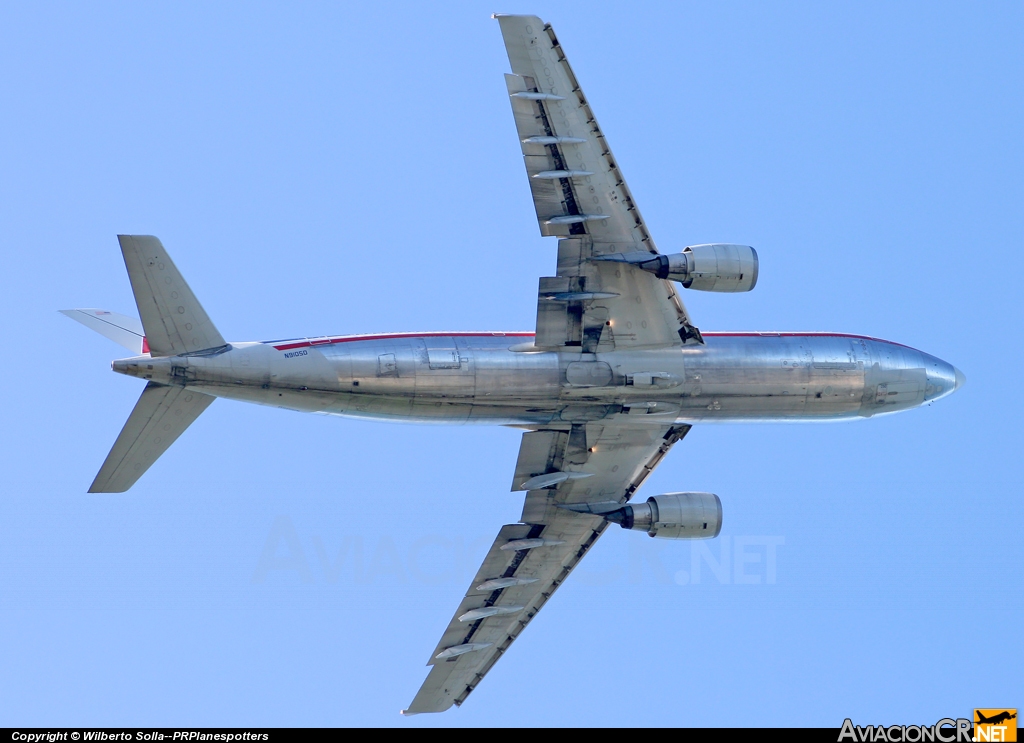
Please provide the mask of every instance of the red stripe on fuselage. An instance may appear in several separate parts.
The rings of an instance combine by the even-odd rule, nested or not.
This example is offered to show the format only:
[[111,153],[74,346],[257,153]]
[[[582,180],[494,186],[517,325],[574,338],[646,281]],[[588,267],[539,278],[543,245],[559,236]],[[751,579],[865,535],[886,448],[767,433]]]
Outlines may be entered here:
[[[440,332],[414,333],[385,334],[331,337],[310,339],[272,346],[277,350],[288,350],[315,346],[350,342],[418,338],[457,337],[534,337],[536,333],[530,332]],[[815,332],[737,331],[708,331],[701,334],[706,337],[824,337],[851,338],[892,344],[910,348],[903,344],[863,335],[843,333]]]
[[348,336],[311,339],[273,346],[276,350],[287,350],[315,346],[350,342],[418,338],[455,337],[534,337],[535,333],[531,332],[429,332],[427,333],[400,333],[373,335]]

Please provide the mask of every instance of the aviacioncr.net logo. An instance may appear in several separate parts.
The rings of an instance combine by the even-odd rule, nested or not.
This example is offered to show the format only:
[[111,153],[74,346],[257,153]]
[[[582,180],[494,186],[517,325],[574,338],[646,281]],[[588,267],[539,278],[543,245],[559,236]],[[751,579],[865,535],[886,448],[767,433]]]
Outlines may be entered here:
[[973,740],[977,743],[997,742],[1002,743],[1014,743],[1017,739],[1017,709],[974,709],[974,716],[975,730]]
[[930,726],[917,725],[865,726],[855,726],[849,717],[844,722],[837,743],[847,741],[859,743],[972,743],[972,720],[965,718],[944,718]]

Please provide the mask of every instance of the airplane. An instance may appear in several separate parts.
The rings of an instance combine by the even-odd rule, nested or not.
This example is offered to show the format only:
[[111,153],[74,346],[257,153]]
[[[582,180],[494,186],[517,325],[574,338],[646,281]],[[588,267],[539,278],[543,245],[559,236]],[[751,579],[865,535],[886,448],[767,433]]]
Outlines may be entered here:
[[994,715],[990,718],[984,716],[981,712],[976,710],[977,719],[975,724],[987,724],[996,725],[1016,718],[1016,713],[1011,713],[1007,710]]
[[528,332],[405,332],[230,343],[221,336],[156,236],[120,235],[119,241],[141,319],[91,308],[63,312],[126,347],[134,355],[111,362],[115,372],[147,381],[145,389],[88,492],[126,492],[217,397],[352,418],[513,426],[524,430],[510,488],[526,493],[520,522],[502,526],[429,660],[430,672],[404,714],[442,711],[463,703],[611,524],[666,539],[712,539],[722,530],[722,501],[711,493],[673,492],[631,501],[649,474],[694,425],[715,421],[820,421],[865,418],[911,409],[945,397],[965,384],[963,373],[945,361],[904,345],[861,335],[815,332],[701,332],[685,308],[678,289],[731,293],[753,291],[758,277],[758,255],[751,246],[724,243],[691,245],[678,253],[660,254],[552,27],[535,16],[496,15],[513,72],[504,76],[541,235],[557,237],[556,271],[538,282],[536,329]]

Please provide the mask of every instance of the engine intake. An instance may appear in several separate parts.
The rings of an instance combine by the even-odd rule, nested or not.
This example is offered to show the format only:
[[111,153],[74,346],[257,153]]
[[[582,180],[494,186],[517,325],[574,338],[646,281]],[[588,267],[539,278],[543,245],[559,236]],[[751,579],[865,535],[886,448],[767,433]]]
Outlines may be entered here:
[[644,530],[652,537],[675,539],[715,538],[720,533],[722,524],[722,506],[719,498],[716,494],[697,492],[677,492],[650,497],[645,503],[628,505],[610,513],[603,514],[605,519],[620,524],[624,529]]

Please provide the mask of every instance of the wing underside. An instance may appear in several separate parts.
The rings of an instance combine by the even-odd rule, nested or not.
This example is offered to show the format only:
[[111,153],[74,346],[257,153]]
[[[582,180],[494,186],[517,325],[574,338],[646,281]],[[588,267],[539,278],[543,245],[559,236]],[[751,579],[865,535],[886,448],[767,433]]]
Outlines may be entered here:
[[533,16],[497,16],[513,71],[506,82],[541,234],[560,237],[556,277],[542,277],[538,293],[538,347],[579,346],[586,352],[657,345],[679,345],[699,337],[672,283],[626,264],[594,261],[594,257],[623,252],[658,252],[616,160],[550,25]]
[[460,705],[521,633],[602,534],[609,523],[600,517],[563,508],[569,504],[626,502],[676,441],[686,436],[690,426],[629,428],[591,423],[524,433],[513,489],[542,484],[545,476],[555,484],[527,491],[521,523],[503,526],[427,664],[433,667],[405,714],[444,711],[454,704]]

